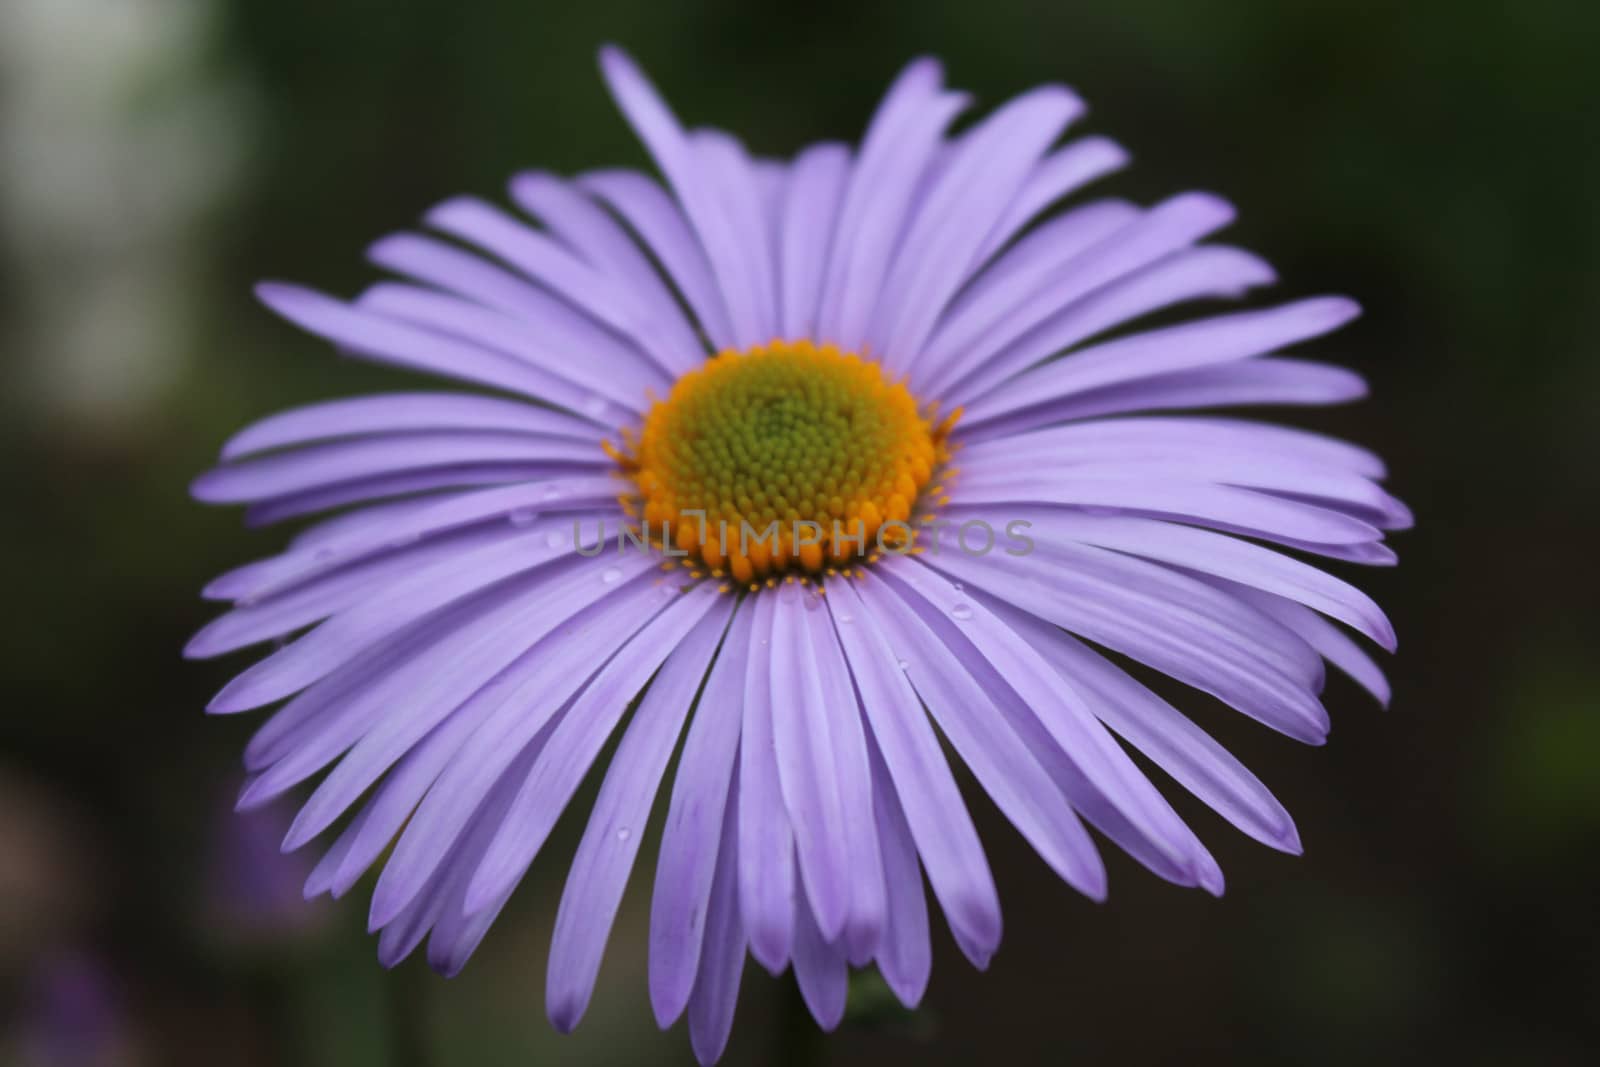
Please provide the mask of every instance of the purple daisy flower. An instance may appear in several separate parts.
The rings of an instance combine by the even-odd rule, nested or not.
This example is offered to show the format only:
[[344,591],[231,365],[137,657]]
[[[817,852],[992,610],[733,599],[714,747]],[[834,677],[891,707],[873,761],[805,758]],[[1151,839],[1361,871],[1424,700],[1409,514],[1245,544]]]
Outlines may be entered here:
[[789,160],[754,158],[728,133],[683,128],[631,60],[607,48],[601,70],[666,181],[626,170],[516,176],[510,197],[537,225],[475,198],[447,200],[425,216],[434,233],[386,236],[369,257],[393,275],[350,302],[276,282],[258,289],[267,306],[350,355],[456,379],[490,391],[389,394],[323,403],[270,417],[237,434],[193,490],[202,501],[247,504],[256,524],[341,509],[300,533],[285,552],[221,576],[205,592],[233,605],[188,646],[196,657],[292,638],[226,686],[210,710],[238,713],[283,701],[246,748],[248,808],[321,775],[284,843],[297,849],[350,815],[309,879],[307,893],[343,894],[392,846],[371,898],[381,961],[392,966],[426,941],[431,965],[453,975],[485,935],[610,737],[622,733],[565,884],[549,960],[547,1012],[563,1031],[580,1021],[652,806],[681,738],[651,906],[650,998],[663,1027],[687,1012],[695,1054],[710,1063],[725,1047],[746,952],[775,975],[791,966],[820,1026],[840,1021],[850,968],[875,964],[901,1001],[917,1004],[931,966],[924,875],[962,952],[983,968],[1002,938],[996,888],[939,735],[1051,868],[1090,898],[1107,892],[1091,825],[1165,880],[1221,893],[1219,865],[1124,750],[1130,745],[1249,836],[1284,852],[1300,850],[1293,821],[1254,774],[1106,654],[1147,665],[1308,744],[1325,739],[1324,660],[1387,701],[1384,676],[1344,628],[1392,650],[1392,627],[1369,597],[1299,557],[1392,564],[1382,533],[1410,523],[1371,452],[1321,436],[1228,417],[1173,413],[1252,404],[1328,405],[1364,394],[1356,374],[1276,353],[1347,323],[1356,305],[1327,296],[1103,338],[1148,314],[1198,300],[1236,297],[1274,277],[1255,255],[1204,241],[1234,215],[1218,197],[1190,192],[1145,209],[1114,198],[1059,205],[1127,158],[1103,137],[1059,141],[1084,104],[1063,87],[1037,88],[952,136],[968,97],[946,88],[937,62],[914,61],[890,87],[858,147],[820,143]]

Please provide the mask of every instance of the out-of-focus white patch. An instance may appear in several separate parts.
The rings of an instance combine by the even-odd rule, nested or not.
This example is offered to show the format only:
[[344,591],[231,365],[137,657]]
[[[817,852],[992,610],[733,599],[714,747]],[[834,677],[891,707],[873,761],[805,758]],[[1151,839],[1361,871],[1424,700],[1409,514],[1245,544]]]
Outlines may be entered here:
[[98,424],[134,421],[151,411],[175,378],[189,347],[195,282],[206,274],[206,217],[239,173],[247,114],[241,93],[205,67],[213,31],[214,0],[6,0],[0,7],[0,213],[0,255],[18,291],[7,302],[20,314],[0,327],[6,386],[51,415]]

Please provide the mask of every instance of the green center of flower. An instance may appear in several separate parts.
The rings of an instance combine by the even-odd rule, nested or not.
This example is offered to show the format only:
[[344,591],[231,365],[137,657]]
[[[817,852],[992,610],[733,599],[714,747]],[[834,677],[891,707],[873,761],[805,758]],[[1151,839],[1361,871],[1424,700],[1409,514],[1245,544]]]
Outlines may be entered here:
[[915,538],[907,522],[929,482],[948,457],[945,439],[959,412],[936,425],[931,411],[920,406],[903,384],[886,379],[879,365],[835,348],[804,342],[776,342],[744,352],[723,352],[678,380],[667,398],[652,405],[639,434],[617,458],[639,487],[638,511],[652,534],[665,531],[676,545],[716,571],[725,569],[743,583],[795,565],[813,573],[867,554],[888,534],[899,544]]

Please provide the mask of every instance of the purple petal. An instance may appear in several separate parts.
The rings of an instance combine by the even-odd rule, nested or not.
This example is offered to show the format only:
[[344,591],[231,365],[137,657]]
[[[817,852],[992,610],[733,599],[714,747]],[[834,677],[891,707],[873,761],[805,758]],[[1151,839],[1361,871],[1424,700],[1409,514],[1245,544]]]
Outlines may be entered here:
[[739,840],[736,805],[728,804],[723,814],[720,845],[716,850],[716,866],[705,917],[704,948],[688,1007],[691,1044],[699,1063],[706,1067],[718,1060],[725,1048],[736,1007],[746,948],[746,936],[742,924],[738,895],[739,881]]
[[746,273],[743,250],[717,196],[715,184],[709,180],[678,122],[650,82],[629,57],[618,48],[607,46],[600,51],[600,68],[617,104],[659,167],[676,196],[703,249],[728,311],[733,345],[744,350],[771,339],[775,324],[761,319],[762,304],[751,277]]
[[472,243],[498,257],[597,322],[632,340],[643,356],[662,346],[670,351],[663,361],[664,366],[690,366],[702,352],[676,308],[669,317],[654,313],[648,305],[639,301],[630,289],[618,286],[605,274],[576,257],[543,234],[528,227],[494,205],[469,197],[458,197],[437,205],[427,213],[428,226]]
[[819,339],[852,351],[861,345],[911,203],[950,122],[967,102],[964,96],[941,92],[941,69],[929,59],[911,63],[887,92],[866,133],[842,202],[817,322]]
[[[1015,729],[1050,771],[1055,753],[1065,757],[1065,774],[1052,773],[1079,812],[1091,818],[1136,857],[1145,851],[1131,838],[1148,842],[1156,854],[1170,862],[1156,871],[1183,883],[1188,872],[1210,859],[1196,839],[1094,715],[1083,695],[1062,679],[1035,650],[979,602],[925,566],[914,564],[884,569],[886,580],[910,588],[933,612],[958,620],[955,639],[969,644],[992,669],[991,683],[983,688],[1004,707],[1021,713],[1011,716]],[[1019,699],[1005,701],[1007,689]]]
[[703,347],[659,272],[622,227],[577,186],[542,172],[523,172],[510,181],[510,194],[517,204],[549,226],[552,231],[588,262],[618,279],[668,333],[670,344],[652,345],[646,354],[655,359],[668,359],[668,369],[682,374],[703,360]]
[[[285,844],[293,848],[320,832],[364,793],[384,772],[470,698],[476,702],[485,685],[504,696],[518,683],[537,675],[542,657],[529,652],[537,643],[595,601],[595,576],[585,568],[577,568],[571,573],[524,590],[518,596],[448,630],[434,645],[412,656],[349,700],[340,713],[366,707],[371,726],[306,802]],[[277,765],[261,779],[274,777]]]
[[280,412],[255,422],[229,439],[221,451],[221,459],[232,460],[254,453],[313,442],[361,436],[439,430],[504,431],[593,441],[597,428],[572,416],[512,400],[466,394],[436,393],[393,393],[322,402]]
[[428,543],[428,538],[491,526],[543,537],[545,549],[571,551],[614,540],[624,519],[616,503],[620,485],[610,473],[549,479],[439,495],[404,502],[406,511],[379,511],[370,522],[345,522],[340,529],[326,529],[313,539],[297,539],[290,549],[274,558],[253,563],[248,572],[234,572],[224,587],[233,598],[262,601],[380,553]]
[[1367,386],[1360,376],[1343,368],[1303,360],[1262,358],[1243,363],[1221,365],[1090,390],[989,421],[980,427],[962,427],[961,440],[972,441],[1001,438],[1061,422],[1123,413],[1265,404],[1296,405],[1327,405],[1354,401],[1367,395]]
[[1201,800],[1249,836],[1272,847],[1299,853],[1299,839],[1289,813],[1256,777],[1220,745],[1175,708],[1088,647],[1046,622],[998,603],[993,609],[1049,660],[1060,674],[1093,695],[1096,714],[1111,728]]
[[[557,1029],[567,1033],[578,1024],[590,1000],[606,942],[660,782],[686,718],[721,639],[733,607],[732,598],[707,591],[716,601],[706,606],[706,613],[672,652],[638,706],[608,771],[571,867],[558,909],[547,968],[546,1011]],[[564,737],[558,728],[540,763],[553,759]],[[653,638],[648,627],[634,642],[641,643]],[[671,608],[656,620],[665,621],[674,613]]]
[[1036,166],[997,224],[991,230],[976,258],[980,264],[987,261],[1038,215],[1053,204],[1100,177],[1120,169],[1127,164],[1129,156],[1121,146],[1103,137],[1093,136],[1079,139],[1053,152]]
[[423,469],[476,464],[561,464],[580,470],[604,471],[610,462],[596,443],[560,438],[539,438],[519,433],[483,431],[440,431],[321,444],[238,461],[210,470],[192,482],[191,491],[197,500],[212,503],[240,503],[271,499],[356,480]]
[[1151,313],[1198,299],[1237,299],[1256,287],[1271,284],[1277,279],[1273,269],[1257,256],[1226,246],[1203,246],[1176,252],[1141,269],[1129,273],[1069,303],[1041,322],[949,389],[952,398],[965,402],[984,395],[1011,376],[1111,329]]
[[773,646],[776,597],[759,595],[754,598],[751,643],[747,666],[738,781],[739,896],[741,913],[753,957],[775,975],[786,967],[792,944],[795,876],[794,835],[780,786],[779,764],[774,735],[773,685],[768,671],[785,662],[790,650]]
[[1261,355],[1336,330],[1360,312],[1357,306],[1346,298],[1326,297],[1304,300],[1270,309],[1216,316],[1107,342],[1036,369],[995,390],[968,408],[964,422],[973,426],[1019,409],[1041,405],[1059,397],[1079,394],[1088,390]]
[[1109,473],[1059,474],[1042,482],[1012,471],[966,472],[951,488],[952,506],[983,506],[991,512],[996,504],[1031,505],[1063,505],[1084,508],[1103,508],[1243,532],[1273,540],[1286,540],[1335,545],[1357,545],[1382,539],[1380,531],[1369,523],[1335,511],[1246,489],[1170,477],[1122,477]]
[[888,896],[887,926],[876,960],[887,984],[904,1006],[915,1009],[924,994],[931,971],[931,944],[925,892],[912,834],[883,760],[875,748],[872,753],[874,812]]
[[982,846],[939,743],[905,671],[898,668],[894,654],[877,628],[869,623],[853,582],[834,582],[827,601],[878,750],[892,780],[935,893],[962,947],[975,949],[975,963],[984,966],[1000,942],[1001,924],[997,895]]
[[579,183],[606,201],[623,218],[655,256],[691,308],[714,349],[721,350],[734,345],[726,308],[703,249],[677,206],[655,181],[640,173],[623,170],[601,170],[579,176]]
[[255,294],[269,308],[303,329],[331,341],[349,353],[369,359],[535,397],[574,407],[574,390],[559,379],[510,356],[449,339],[429,331],[345,303],[303,287],[271,282],[258,285]]
[[262,526],[352,504],[391,502],[416,494],[439,490],[453,490],[571,476],[573,468],[541,464],[514,463],[489,463],[446,467],[365,478],[275,498],[251,505],[246,512],[247,526]]
[[[958,323],[955,319],[942,328],[927,353],[930,364],[942,366],[940,374],[929,380],[928,387],[943,395],[1023,335],[1062,309],[1098,288],[1189,245],[1233,220],[1233,207],[1211,195],[1190,193],[1177,196],[1143,213],[1087,248],[1076,242],[1058,249],[1037,250],[1038,246],[1020,245],[989,268],[1003,279],[988,286],[982,297],[964,306]],[[1007,266],[1012,257],[1024,260],[1026,268]]]
[[1328,727],[1327,716],[1305,682],[1289,676],[1253,648],[1251,636],[1219,627],[1204,615],[1153,592],[1126,589],[1123,582],[1151,576],[1118,562],[1114,554],[1052,546],[1057,558],[1047,563],[1013,558],[1001,563],[949,551],[928,559],[929,564],[956,579],[1207,692],[1274,729],[1310,744],[1323,743]]
[[[735,845],[737,804],[730,801],[736,771],[753,615],[748,604],[737,610],[697,705],[679,761],[661,845],[652,900],[649,958],[650,995],[655,1016],[662,1029],[671,1025],[685,1009],[695,984],[712,898],[714,874]],[[736,910],[736,895],[729,898]]]
[[942,624],[938,617],[923,618],[900,598],[882,580],[869,575],[853,586],[860,595],[863,625],[874,626],[883,640],[877,647],[887,649],[899,662],[947,737],[989,795],[1046,862],[1067,882],[1093,899],[1103,899],[1106,891],[1104,868],[1093,843],[1057,788],[958,659],[940,640],[932,628]]
[[[1389,684],[1381,669],[1360,647],[1341,631],[1307,608],[1282,596],[1260,591],[1217,578],[1210,580],[1251,604],[1300,636],[1314,649],[1369,692],[1384,708],[1388,707],[1392,695]],[[1393,633],[1384,648],[1394,651]]]
[[[865,771],[865,753],[857,726],[854,749],[833,734],[842,731],[846,714],[855,714],[853,693],[848,708],[829,707],[829,698],[838,694],[823,692],[821,670],[803,614],[800,586],[785,584],[765,594],[777,600],[772,622],[770,672],[773,742],[777,760],[778,780],[793,829],[800,874],[824,941],[840,939],[850,904],[850,857],[846,844],[846,824],[868,818],[870,798],[859,789],[849,789],[852,809],[845,809],[846,775]],[[822,607],[820,601],[807,589],[812,615]],[[840,767],[841,755],[850,763]]]
[[[616,591],[574,617],[528,653],[545,665],[545,670],[527,678],[509,692],[476,732],[467,740],[431,788],[398,841],[373,893],[370,923],[380,926],[415,896],[423,880],[439,863],[450,844],[459,834],[473,804],[496,774],[541,733],[547,734],[572,696],[595,670],[663,605],[658,588],[646,579],[622,582]],[[610,647],[595,655],[598,635],[603,635]]]
[[811,146],[796,159],[782,209],[780,253],[780,334],[787,339],[815,337],[820,302],[825,282],[824,271],[831,252],[839,210],[852,165],[849,149],[836,143]]
[[516,318],[495,309],[486,309],[466,299],[422,287],[395,282],[381,282],[367,288],[356,300],[356,306],[513,358],[544,375],[571,385],[557,400],[612,425],[631,421],[648,407],[647,390],[663,391],[672,379],[657,362],[646,359],[616,336],[561,301],[538,294],[542,303],[527,308]]
[[[304,636],[243,672],[219,693],[209,708],[218,712],[246,710],[289,696],[323,677],[413,621],[492,584],[559,559],[573,566],[580,566],[569,558],[573,546],[563,543],[552,548],[543,534],[501,542],[425,567],[326,622]],[[582,561],[592,574],[598,591],[601,572],[609,573],[610,560]],[[617,565],[637,566],[642,558],[617,559]]]
[[1057,509],[1046,512],[1020,514],[1015,517],[1034,522],[1040,536],[1096,545],[1227,579],[1293,600],[1347,623],[1392,652],[1395,641],[1393,629],[1384,613],[1371,598],[1350,584],[1302,562],[1262,546],[1222,534],[1162,521],[1119,516],[1084,516]]
[[942,310],[975,265],[980,248],[1045,152],[1070,122],[1083,113],[1084,104],[1075,94],[1058,86],[1045,86],[1021,95],[991,114],[950,146],[950,156],[903,235],[874,313],[868,346],[883,353],[886,367],[906,371],[933,329]]
[[776,254],[772,243],[774,235],[756,169],[744,147],[736,138],[717,130],[697,130],[692,135],[690,145],[703,182],[711,189],[730,229],[761,322],[770,336],[778,332]]
[[641,609],[653,616],[602,668],[575,699],[521,788],[480,868],[471,880],[466,899],[467,912],[474,912],[507,893],[522,879],[598,754],[631,704],[681,638],[694,650],[712,650],[726,618],[714,617],[703,628],[698,625],[714,605],[725,602],[709,582],[683,593],[673,583],[658,587],[657,604]]
[[795,895],[796,907],[793,960],[796,979],[804,1001],[821,1029],[831,1033],[842,1019],[848,990],[848,966],[842,946],[826,942],[809,907],[797,888]]

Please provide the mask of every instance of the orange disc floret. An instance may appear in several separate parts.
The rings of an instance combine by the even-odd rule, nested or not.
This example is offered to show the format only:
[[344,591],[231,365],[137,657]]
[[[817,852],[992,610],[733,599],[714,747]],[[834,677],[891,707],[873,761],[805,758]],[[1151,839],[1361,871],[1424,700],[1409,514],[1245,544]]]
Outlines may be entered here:
[[654,543],[686,552],[689,559],[746,585],[793,567],[814,573],[867,556],[883,546],[901,552],[915,536],[909,524],[925,488],[949,458],[946,441],[960,411],[936,422],[936,412],[919,404],[902,383],[886,378],[880,365],[829,345],[777,341],[745,352],[725,351],[679,378],[668,396],[652,405],[636,438],[629,433],[623,448],[608,448],[638,489],[634,510]]

